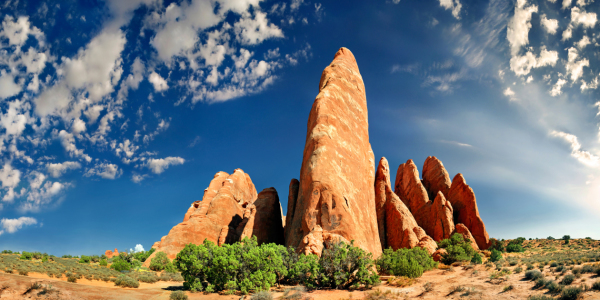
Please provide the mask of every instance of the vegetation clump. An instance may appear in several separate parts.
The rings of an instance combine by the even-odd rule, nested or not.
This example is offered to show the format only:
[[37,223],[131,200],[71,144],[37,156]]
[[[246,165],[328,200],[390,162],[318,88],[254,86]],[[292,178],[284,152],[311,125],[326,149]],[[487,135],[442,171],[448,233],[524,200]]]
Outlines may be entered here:
[[455,262],[466,262],[470,261],[476,252],[472,247],[469,240],[464,238],[461,234],[455,233],[449,239],[445,239],[439,242],[439,248],[445,249],[447,253],[442,255],[442,263],[449,265]]
[[378,270],[382,273],[397,276],[403,276],[411,278],[416,278],[421,276],[424,271],[430,270],[436,268],[438,264],[433,259],[428,253],[427,251],[419,247],[416,247],[411,249],[399,249],[395,251],[390,248],[386,249],[379,259],[377,259],[376,263]]

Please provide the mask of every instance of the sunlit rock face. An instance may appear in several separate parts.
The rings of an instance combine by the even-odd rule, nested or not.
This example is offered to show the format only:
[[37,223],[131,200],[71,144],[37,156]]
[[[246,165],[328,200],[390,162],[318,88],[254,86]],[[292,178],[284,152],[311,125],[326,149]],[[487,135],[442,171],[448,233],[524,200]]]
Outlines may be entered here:
[[335,55],[332,63],[323,71],[319,86],[319,91],[309,115],[306,141],[300,175],[298,191],[294,207],[288,210],[293,217],[288,216],[286,245],[298,248],[300,252],[320,254],[329,241],[354,241],[354,245],[373,253],[376,257],[380,255],[382,247],[380,242],[375,208],[374,181],[374,155],[369,142],[367,105],[364,84],[354,56],[347,48],[341,48]]

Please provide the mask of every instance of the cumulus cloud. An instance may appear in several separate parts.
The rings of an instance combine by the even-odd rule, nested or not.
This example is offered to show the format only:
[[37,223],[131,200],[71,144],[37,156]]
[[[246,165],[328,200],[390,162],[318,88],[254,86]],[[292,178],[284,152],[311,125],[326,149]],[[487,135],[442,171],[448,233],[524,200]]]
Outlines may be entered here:
[[134,174],[133,174],[131,178],[131,179],[134,183],[138,183],[142,181],[146,178],[148,177],[148,175]]
[[[440,4],[440,6],[444,7],[447,10],[451,10],[453,15],[456,19],[460,19],[460,12],[462,8],[462,5],[459,0],[439,0]],[[399,0],[398,2],[394,1],[394,3],[399,3]]]
[[264,40],[276,37],[283,37],[283,31],[273,24],[269,24],[265,13],[255,10],[253,16],[248,12],[244,12],[241,19],[233,25],[238,40],[243,44],[254,45],[262,43]]
[[589,67],[589,61],[587,58],[579,59],[579,54],[577,49],[573,47],[568,49],[568,61],[566,65],[566,69],[567,75],[571,75],[571,80],[574,82],[578,80],[583,74],[583,67]]
[[179,165],[183,164],[185,161],[183,158],[179,157],[165,157],[167,158],[156,159],[152,158],[147,160],[145,166],[150,169],[153,173],[158,174],[160,174],[170,167],[170,166]]
[[578,138],[574,135],[563,132],[557,131],[550,132],[550,136],[561,138],[565,141],[569,143],[572,151],[571,156],[575,158],[580,162],[586,165],[591,167],[595,167],[599,165],[600,158],[598,156],[591,153],[587,151],[581,150],[581,145],[578,140]]
[[20,92],[22,88],[17,84],[15,83],[15,79],[12,74],[8,74],[3,69],[0,75],[0,100],[11,97],[16,95]]
[[156,92],[160,92],[168,89],[168,85],[165,79],[155,72],[152,72],[149,77],[148,79],[153,86]]
[[503,93],[505,96],[509,97],[510,101],[512,101],[516,100],[515,93],[515,92],[509,87],[505,89]]
[[0,231],[0,235],[1,234],[5,231],[9,233],[14,233],[19,230],[25,226],[28,226],[37,224],[37,220],[35,218],[29,217],[21,217],[17,219],[9,219],[3,218],[0,222],[1,227],[2,226],[3,230]]
[[558,60],[558,51],[549,51],[543,46],[539,56],[537,58],[531,51],[527,51],[524,56],[517,55],[513,55],[510,61],[510,68],[515,74],[519,76],[523,76],[529,74],[533,68],[538,68],[546,66],[555,66]]
[[517,0],[514,17],[509,21],[507,29],[507,38],[511,47],[511,54],[514,56],[518,54],[521,48],[529,43],[528,35],[531,28],[531,18],[533,13],[538,11],[538,7],[535,5],[527,5],[527,0]]
[[87,169],[84,175],[85,177],[98,176],[105,179],[109,179],[113,180],[121,176],[122,171],[116,164],[104,163],[100,163],[91,168]]
[[550,92],[550,95],[556,97],[554,96],[558,96],[562,94],[562,87],[568,82],[562,78],[559,78],[555,84],[553,86]]
[[31,189],[27,196],[27,201],[21,203],[19,210],[23,211],[31,211],[36,212],[40,210],[40,208],[51,203],[53,199],[64,191],[64,190],[71,185],[69,184],[47,181],[38,188],[34,188],[34,184],[30,185]]
[[558,20],[554,19],[548,19],[544,13],[541,18],[541,23],[545,30],[550,34],[554,34],[557,32],[558,26]]
[[50,163],[46,164],[46,168],[50,176],[57,178],[61,176],[67,172],[69,170],[77,169],[81,168],[81,166],[78,162],[68,161],[67,162],[61,163]]
[[84,153],[83,149],[78,149],[75,144],[75,139],[73,135],[74,134],[69,133],[64,130],[61,130],[58,134],[59,139],[60,137],[61,143],[62,145],[67,152],[70,156],[71,157],[76,157],[81,158],[87,161],[87,162],[91,162],[92,158],[88,155]]
[[21,173],[18,169],[14,169],[10,163],[6,162],[3,167],[0,171],[0,182],[2,183],[2,187],[6,192],[2,200],[5,201],[13,201],[15,197],[15,193],[14,190],[20,182]]
[[138,253],[136,252],[141,252],[145,251],[142,245],[141,244],[137,244],[133,250],[133,252]]

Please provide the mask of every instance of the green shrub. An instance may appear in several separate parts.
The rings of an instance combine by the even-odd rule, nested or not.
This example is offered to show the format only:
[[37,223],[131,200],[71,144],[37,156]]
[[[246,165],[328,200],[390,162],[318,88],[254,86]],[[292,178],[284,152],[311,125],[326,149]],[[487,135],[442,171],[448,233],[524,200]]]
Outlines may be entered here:
[[555,240],[555,238],[551,236],[550,236],[546,239],[551,240]]
[[156,254],[154,258],[152,258],[149,268],[154,271],[160,271],[164,270],[167,264],[170,263],[166,253],[161,251]]
[[536,280],[543,277],[542,273],[538,270],[533,270],[525,272],[525,279],[530,280]]
[[3,249],[2,254],[11,254],[14,253],[10,250],[4,250]]
[[556,282],[552,280],[550,280],[546,285],[545,287],[549,290],[550,293],[557,293],[561,292],[563,287]]
[[120,259],[113,259],[113,263],[111,264],[110,268],[120,272],[121,271],[127,271],[131,270],[132,267],[131,264],[124,260]]
[[124,274],[121,274],[116,278],[115,283],[116,286],[125,287],[139,288],[139,282],[135,279],[131,277]]
[[32,253],[27,252],[23,251],[20,257],[21,260],[31,260],[33,257]]
[[152,248],[148,251],[142,251],[134,253],[133,252],[133,257],[138,260],[142,262],[146,262],[145,261],[150,255],[154,253],[156,249],[154,248]]
[[518,244],[509,244],[506,248],[506,252],[524,252],[524,248],[520,245]]
[[143,272],[145,273],[142,273],[137,276],[137,280],[142,282],[149,283],[154,283],[158,281],[160,281],[159,280],[155,273],[147,272]]
[[472,256],[477,252],[472,248],[469,240],[465,240],[461,234],[455,233],[449,239],[445,239],[439,242],[439,247],[444,249],[448,252],[442,256],[442,263],[449,265],[458,261],[471,261]]
[[397,276],[405,276],[411,278],[415,278],[420,277],[423,273],[423,272],[434,268],[438,265],[429,254],[427,251],[419,247],[414,247],[416,248],[408,249],[403,248],[395,251],[390,248],[384,250],[384,252],[376,262],[378,270],[382,273]]
[[600,281],[597,281],[593,283],[591,288],[595,290],[600,291]]
[[571,238],[570,235],[564,235],[562,239],[564,242],[564,244],[568,244],[569,243]]
[[501,258],[502,260],[502,254],[499,250],[493,249],[491,250],[490,261],[495,262],[500,260]]
[[106,260],[105,259],[101,259],[103,260],[100,260],[99,265],[102,266],[107,266],[108,264]]
[[555,300],[555,298],[550,297],[543,295],[533,295],[526,298],[529,300]]
[[63,255],[62,258],[73,258],[73,256],[71,255],[66,254],[68,255]]
[[515,273],[519,273],[523,271],[524,270],[520,267],[516,267],[514,270]]
[[170,295],[170,300],[188,300],[188,296],[182,291],[173,291]]
[[580,295],[583,293],[583,289],[580,287],[567,287],[563,289],[561,294],[560,297],[561,300],[574,300],[579,299]]
[[72,283],[76,283],[77,279],[78,279],[75,275],[71,274],[67,276],[67,281]]
[[505,248],[503,243],[498,240],[494,238],[491,238],[490,241],[490,247],[487,249],[490,251],[494,250],[494,249],[499,251],[501,252],[505,252]]
[[79,263],[84,263],[89,264],[90,262],[90,257],[85,255],[81,255],[81,257],[79,261]]
[[483,263],[482,256],[478,253],[476,252],[473,256],[471,260],[472,263],[477,264],[481,264]]
[[166,264],[165,269],[164,267],[165,272],[170,273],[177,273],[178,271],[173,262],[170,262]]
[[564,276],[560,283],[564,285],[569,285],[575,280],[575,276],[570,274]]

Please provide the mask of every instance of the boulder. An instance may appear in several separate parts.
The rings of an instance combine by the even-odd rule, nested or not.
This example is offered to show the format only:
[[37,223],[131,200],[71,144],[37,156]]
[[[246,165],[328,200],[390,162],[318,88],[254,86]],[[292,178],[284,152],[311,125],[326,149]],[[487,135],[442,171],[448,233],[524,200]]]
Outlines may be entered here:
[[390,247],[395,250],[402,248],[412,248],[418,246],[424,248],[431,254],[436,250],[437,246],[436,242],[429,236],[425,232],[417,223],[415,219],[406,206],[392,190],[389,172],[389,166],[385,157],[380,160],[377,170],[375,184],[376,211],[378,223],[379,235],[381,241],[382,247],[386,248]]
[[447,254],[447,250],[442,248],[435,251],[432,255],[433,260],[437,262],[440,262],[442,260],[443,256]]
[[479,248],[474,238],[467,227],[464,224],[460,223],[456,225],[455,229],[455,233],[458,233],[462,235],[465,240],[469,240],[471,245],[473,249],[479,251]]
[[480,250],[486,250],[490,245],[489,236],[485,228],[485,226],[479,214],[477,205],[475,195],[471,187],[467,185],[463,176],[459,173],[453,178],[451,187],[447,197],[453,208],[454,212],[454,221],[465,225],[472,235]]
[[259,244],[268,243],[273,243],[282,245],[285,243],[284,236],[284,231],[282,219],[282,213],[278,195],[275,188],[267,188],[260,192],[255,202],[248,205],[244,212],[244,218],[242,222],[238,227],[238,235],[240,240],[246,237],[250,238],[255,235]]
[[105,252],[105,256],[108,258],[112,258],[114,256],[113,251],[109,250],[106,250]]
[[451,186],[451,182],[450,177],[444,166],[440,160],[433,156],[428,156],[424,163],[423,170],[423,178],[422,182],[424,187],[428,193],[429,199],[433,199],[437,196],[438,192],[442,192],[443,195],[447,196]]
[[246,207],[257,199],[257,192],[249,176],[240,169],[236,169],[231,175],[221,171],[215,175],[209,186],[205,191],[202,203],[192,205],[188,210],[189,216],[187,220],[173,227],[167,235],[161,241],[155,252],[145,261],[144,266],[148,266],[154,255],[159,252],[166,252],[168,259],[174,259],[178,253],[187,243],[202,244],[206,239],[220,245],[224,243],[231,243],[239,240],[236,230],[242,221]]
[[[412,160],[409,160],[405,163],[400,165],[397,172],[395,187],[395,192],[406,205],[414,217],[418,225],[430,236],[436,241],[440,241],[443,239],[447,239],[454,230],[453,211],[452,205],[447,201],[442,191],[438,191],[435,195],[434,201],[430,200],[428,191],[425,188],[419,177],[418,169]],[[429,174],[433,173],[430,170]]]
[[367,106],[364,84],[354,56],[347,48],[341,48],[335,55],[332,63],[323,71],[319,86],[319,92],[310,111],[307,127],[307,134],[300,176],[298,193],[293,211],[293,217],[289,216],[286,241],[286,245],[296,247],[299,252],[319,254],[329,241],[354,241],[354,245],[372,253],[376,257],[380,256],[382,249],[379,238],[373,186],[374,180],[374,156],[369,142]]

